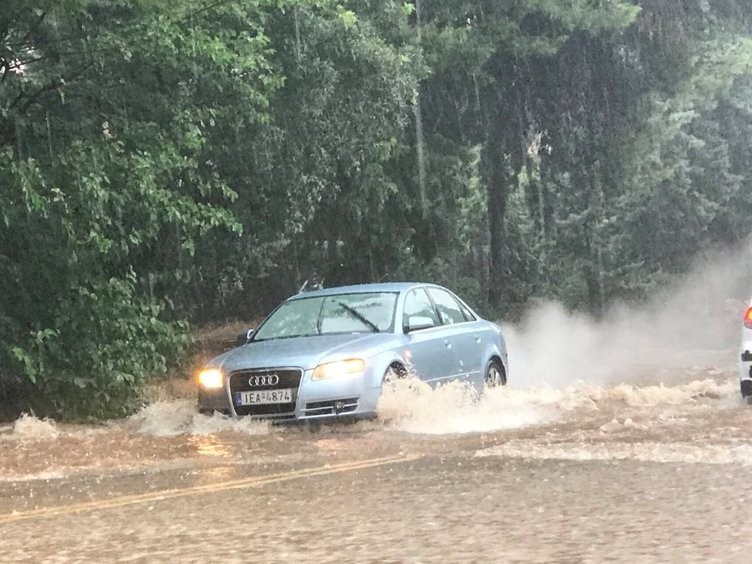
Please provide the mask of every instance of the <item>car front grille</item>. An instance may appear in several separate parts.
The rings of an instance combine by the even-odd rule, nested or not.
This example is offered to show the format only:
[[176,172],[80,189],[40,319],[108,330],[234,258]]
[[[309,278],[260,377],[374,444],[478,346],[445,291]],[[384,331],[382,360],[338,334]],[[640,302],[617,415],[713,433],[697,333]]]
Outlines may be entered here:
[[[303,372],[300,368],[267,368],[263,369],[240,370],[230,373],[229,382],[231,397],[235,411],[238,415],[264,416],[276,418],[285,418],[294,414],[298,392]],[[239,399],[240,392],[272,390],[281,390],[284,389],[292,389],[292,400],[287,403],[276,403],[252,405],[241,405]]]

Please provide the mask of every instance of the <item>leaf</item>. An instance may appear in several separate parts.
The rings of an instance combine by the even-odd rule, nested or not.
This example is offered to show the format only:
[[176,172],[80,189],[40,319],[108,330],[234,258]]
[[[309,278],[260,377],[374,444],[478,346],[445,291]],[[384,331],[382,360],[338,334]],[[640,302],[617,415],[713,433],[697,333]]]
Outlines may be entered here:
[[73,383],[78,387],[82,389],[88,387],[90,383],[88,379],[82,378],[77,376],[73,378]]

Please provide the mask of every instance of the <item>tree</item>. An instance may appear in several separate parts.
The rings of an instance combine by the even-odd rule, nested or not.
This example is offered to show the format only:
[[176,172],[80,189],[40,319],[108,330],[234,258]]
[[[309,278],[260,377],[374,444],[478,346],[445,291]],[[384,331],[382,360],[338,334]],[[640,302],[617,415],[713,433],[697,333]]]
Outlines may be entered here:
[[190,256],[200,237],[213,229],[241,230],[225,206],[236,196],[208,156],[207,140],[227,123],[262,119],[268,93],[281,84],[267,60],[266,40],[257,23],[263,20],[264,2],[249,8],[238,2],[199,6],[194,2],[79,2],[20,3],[3,22],[0,99],[0,167],[3,185],[0,196],[0,268],[3,290],[0,300],[0,376],[7,402],[12,398],[41,413],[65,413],[76,416],[109,414],[134,408],[139,399],[139,382],[149,375],[165,372],[167,359],[178,355],[186,339],[169,306],[170,280],[181,279],[181,257]]

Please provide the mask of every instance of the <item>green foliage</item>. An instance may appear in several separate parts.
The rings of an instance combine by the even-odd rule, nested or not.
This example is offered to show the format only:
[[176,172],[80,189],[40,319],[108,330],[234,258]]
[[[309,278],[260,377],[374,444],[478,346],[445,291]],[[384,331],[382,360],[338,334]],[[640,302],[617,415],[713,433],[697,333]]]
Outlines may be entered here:
[[413,278],[446,283],[490,315],[517,315],[532,298],[546,297],[598,314],[611,300],[638,299],[686,269],[695,254],[715,245],[737,243],[749,234],[752,209],[752,49],[748,3],[737,0],[690,3],[673,0],[620,1],[486,0],[397,1],[343,0],[269,0],[210,2],[194,0],[21,0],[0,13],[0,405],[64,417],[101,417],[126,413],[139,403],[142,383],[163,373],[185,347],[186,320],[204,322],[257,317],[308,279],[322,279],[327,284]]
[[169,363],[174,363],[185,350],[188,341],[184,326],[162,321],[163,308],[137,296],[135,281],[111,279],[71,290],[50,314],[51,322],[57,328],[33,331],[11,348],[9,358],[3,358],[3,365],[26,378],[8,379],[4,384],[24,395],[26,405],[40,415],[63,415],[74,418],[107,417],[127,414],[142,404],[141,386],[145,378],[165,374]]
[[[269,99],[268,121],[224,133],[211,159],[232,178],[239,197],[232,208],[245,227],[242,239],[227,237],[202,250],[204,261],[196,278],[216,288],[215,298],[196,314],[210,319],[220,311],[234,312],[265,307],[297,290],[306,279],[317,276],[330,283],[379,278],[392,266],[408,228],[391,220],[404,215],[402,209],[410,199],[399,191],[406,186],[391,165],[407,150],[406,128],[409,124],[411,100],[415,91],[414,48],[387,36],[406,24],[406,15],[399,3],[373,9],[369,2],[349,2],[345,5],[298,5],[270,17],[266,28],[274,66],[284,74],[284,83]],[[346,14],[350,12],[358,14],[357,25]]]
[[655,96],[651,99],[650,114],[640,135],[635,137],[631,155],[635,160],[628,164],[634,172],[617,204],[622,210],[631,239],[625,243],[630,251],[639,255],[646,265],[644,273],[649,276],[658,271],[682,272],[687,267],[693,255],[709,241],[739,237],[746,230],[736,221],[739,230],[716,229],[716,222],[723,214],[734,211],[729,204],[739,199],[743,190],[743,179],[747,172],[732,167],[726,133],[719,122],[718,104],[736,87],[736,81],[747,77],[752,69],[752,43],[748,39],[740,40],[733,39],[697,45],[698,54],[692,59],[693,71],[685,81],[676,85],[670,97]]
[[238,196],[211,159],[215,132],[264,120],[269,94],[283,83],[268,61],[269,51],[262,27],[268,3],[199,5],[195,2],[80,2],[61,4],[21,4],[0,29],[4,50],[0,59],[0,168],[2,172],[0,244],[0,371],[4,400],[40,413],[71,417],[102,416],[125,413],[137,406],[144,379],[162,374],[185,346],[185,329],[172,292],[185,275],[198,243],[215,229],[239,234],[243,229],[227,206]]

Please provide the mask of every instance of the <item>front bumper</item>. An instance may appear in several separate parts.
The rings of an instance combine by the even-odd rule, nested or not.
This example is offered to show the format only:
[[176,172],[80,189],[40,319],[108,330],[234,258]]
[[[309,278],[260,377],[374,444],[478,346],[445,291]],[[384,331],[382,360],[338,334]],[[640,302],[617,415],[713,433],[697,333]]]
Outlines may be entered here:
[[[313,370],[305,370],[302,375],[299,386],[294,392],[296,396],[294,408],[260,414],[241,415],[245,417],[274,420],[299,420],[368,417],[375,415],[381,392],[381,387],[370,387],[365,384],[371,380],[363,374],[328,380],[312,381]],[[216,411],[233,416],[239,416],[240,407],[235,405],[229,377],[227,377],[223,388],[214,390],[199,389],[198,410],[203,413],[210,413]],[[267,372],[274,369],[262,369]]]

